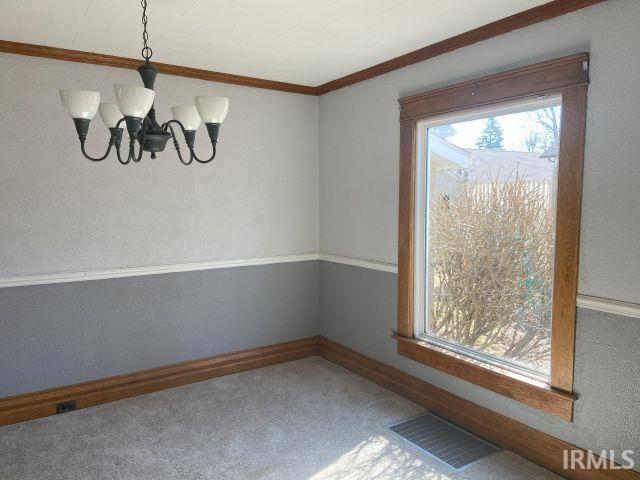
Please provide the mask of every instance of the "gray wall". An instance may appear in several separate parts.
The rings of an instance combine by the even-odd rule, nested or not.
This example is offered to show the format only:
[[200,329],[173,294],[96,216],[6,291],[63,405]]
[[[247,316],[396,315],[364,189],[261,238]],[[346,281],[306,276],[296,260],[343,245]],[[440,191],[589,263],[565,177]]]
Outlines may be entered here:
[[397,257],[398,165],[399,132],[397,99],[406,95],[512,68],[581,51],[590,51],[592,56],[588,105],[581,240],[579,293],[601,297],[640,303],[640,187],[640,136],[637,128],[640,97],[637,92],[640,79],[640,2],[636,0],[609,0],[604,3],[527,28],[464,48],[453,52],[322,96],[320,103],[320,250],[325,253],[396,263]]
[[[146,156],[140,164],[121,166],[114,157],[96,165],[82,157],[72,121],[65,112],[58,95],[59,88],[77,88],[102,91],[102,101],[114,101],[113,83],[141,83],[137,71],[5,54],[0,54],[0,146],[0,253],[0,277],[245,258],[317,252],[318,237],[318,190],[317,97],[306,96],[163,75],[157,78],[157,112],[160,120],[170,119],[170,106],[193,102],[194,95],[221,95],[230,97],[230,111],[221,131],[217,159],[211,164],[186,167],[178,162],[171,142],[155,161]],[[106,147],[107,129],[96,115],[90,128],[88,150],[96,155]],[[210,153],[210,146],[204,125],[198,133],[197,152]]]
[[630,449],[640,453],[640,351],[637,346],[640,339],[640,319],[611,315],[584,309],[578,309],[575,373],[575,390],[578,396],[575,406],[573,422],[567,422],[401,356],[396,353],[396,342],[389,336],[396,327],[397,274],[327,262],[320,262],[320,290],[321,334],[331,339],[369,356],[398,368],[478,404],[584,448],[589,448],[597,451]]
[[310,261],[91,281],[0,289],[0,398],[6,396],[151,368],[188,360],[307,337],[318,334],[318,262]]
[[[637,128],[640,97],[637,92],[640,81],[640,3],[636,0],[609,0],[604,3],[456,51],[322,96],[320,100],[320,250],[324,253],[391,263],[397,262],[398,170],[399,131],[397,99],[403,96],[519,66],[582,51],[591,51],[591,83],[589,89],[581,238],[579,293],[640,304],[640,136]],[[609,315],[581,309],[578,313],[575,377],[575,387],[580,397],[575,405],[575,422],[568,423],[397,355],[390,333],[396,324],[396,274],[321,262],[321,334],[372,357],[395,366],[472,401],[585,448],[599,449],[640,449],[640,319]]]
[[[147,157],[138,165],[121,166],[113,157],[97,165],[82,158],[73,124],[59,101],[58,88],[82,88],[102,91],[103,101],[113,101],[112,83],[141,82],[136,71],[4,54],[0,58],[0,278],[34,275],[297,254],[318,252],[318,187],[317,98],[306,96],[162,75],[157,80],[157,110],[160,119],[168,119],[170,106],[192,102],[195,95],[224,95],[230,97],[230,111],[221,133],[217,159],[212,164],[183,167],[177,160],[171,144],[155,161]],[[318,334],[317,269],[315,262],[307,262],[48,285],[0,289],[0,396],[18,394]],[[89,151],[96,154],[106,146],[107,130],[96,116],[89,133]],[[197,151],[210,151],[205,129],[198,132]]]

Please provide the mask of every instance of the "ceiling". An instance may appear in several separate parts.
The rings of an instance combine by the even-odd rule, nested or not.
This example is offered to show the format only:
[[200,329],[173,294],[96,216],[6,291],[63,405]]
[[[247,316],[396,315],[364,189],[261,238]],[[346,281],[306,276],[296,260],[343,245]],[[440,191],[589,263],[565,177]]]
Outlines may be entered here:
[[[149,45],[154,51],[153,61],[235,74],[316,86],[411,51],[547,2],[547,0],[156,0],[148,0]],[[140,58],[141,40],[141,9],[139,0],[0,0],[0,39],[136,58]]]

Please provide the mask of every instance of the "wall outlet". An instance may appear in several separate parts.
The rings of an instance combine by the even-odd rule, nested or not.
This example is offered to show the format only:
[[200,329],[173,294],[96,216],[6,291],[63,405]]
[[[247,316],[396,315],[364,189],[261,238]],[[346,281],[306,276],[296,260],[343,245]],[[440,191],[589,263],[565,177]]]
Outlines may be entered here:
[[76,410],[76,404],[75,400],[72,400],[63,402],[57,404],[56,409],[56,413],[59,414],[65,413]]

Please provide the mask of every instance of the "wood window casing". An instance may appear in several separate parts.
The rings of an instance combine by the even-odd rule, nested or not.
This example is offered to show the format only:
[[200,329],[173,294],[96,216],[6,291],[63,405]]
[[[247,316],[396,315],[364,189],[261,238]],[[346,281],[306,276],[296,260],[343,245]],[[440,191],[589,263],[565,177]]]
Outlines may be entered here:
[[[397,329],[398,353],[508,397],[568,420],[572,420],[574,350],[582,178],[589,58],[587,53],[581,53],[465,82],[400,99],[400,146],[398,260],[398,306]],[[447,114],[550,94],[562,94],[562,106],[558,174],[551,338],[551,372],[548,386],[526,379],[512,377],[488,365],[480,364],[422,341],[415,337],[414,296],[416,240],[416,146],[418,123],[438,115]]]

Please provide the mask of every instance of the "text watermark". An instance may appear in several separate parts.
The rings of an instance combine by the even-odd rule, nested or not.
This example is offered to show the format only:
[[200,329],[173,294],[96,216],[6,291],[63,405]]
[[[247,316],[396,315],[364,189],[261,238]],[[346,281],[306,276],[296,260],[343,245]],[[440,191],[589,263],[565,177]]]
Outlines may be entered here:
[[613,460],[616,456],[616,450],[604,450],[599,452],[595,452],[590,450],[574,449],[563,451],[563,468],[566,470],[585,469],[604,470],[618,470],[633,469],[635,466],[634,450],[625,450],[621,451],[619,456],[620,462],[614,464]]

